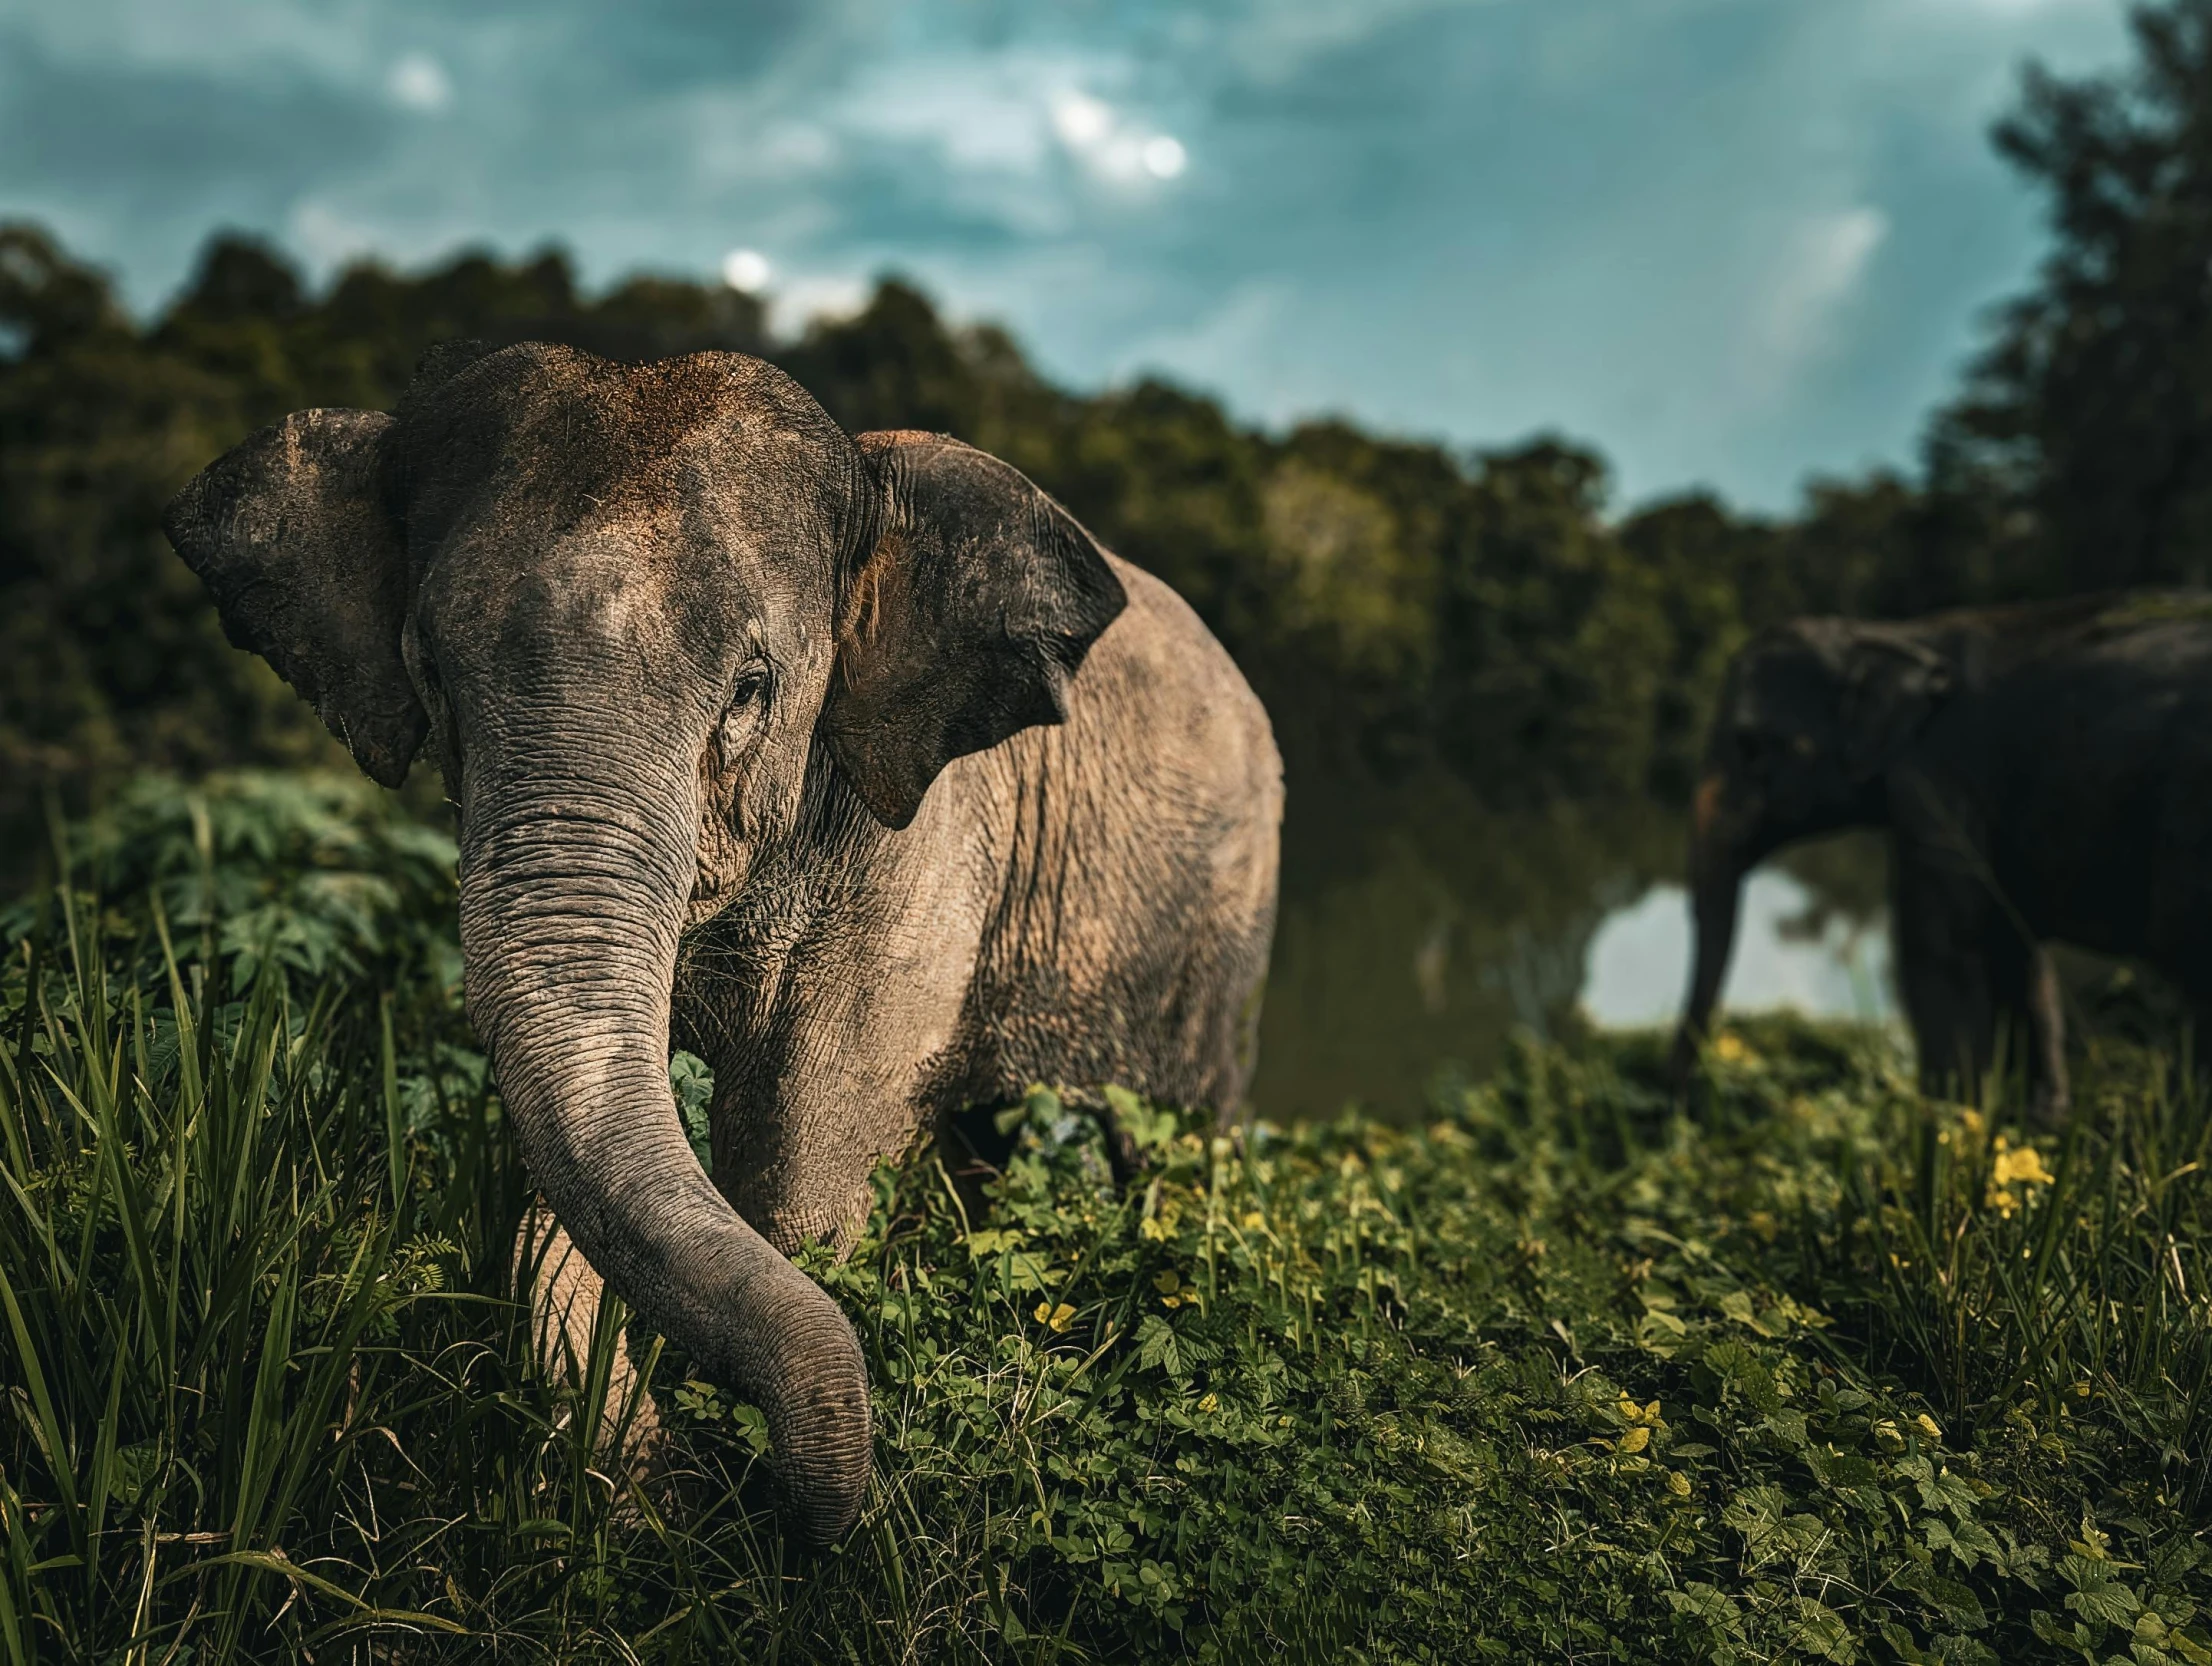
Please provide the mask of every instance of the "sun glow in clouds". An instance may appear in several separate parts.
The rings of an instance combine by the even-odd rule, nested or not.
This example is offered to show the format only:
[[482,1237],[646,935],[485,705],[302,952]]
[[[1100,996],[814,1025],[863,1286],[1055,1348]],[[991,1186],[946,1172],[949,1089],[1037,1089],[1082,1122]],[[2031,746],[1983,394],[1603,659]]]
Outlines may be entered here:
[[1101,177],[1117,183],[1136,183],[1148,179],[1164,181],[1179,177],[1189,164],[1185,145],[1171,135],[1155,132],[1130,121],[1101,99],[1074,90],[1057,95],[1051,106],[1052,128],[1066,148]]
[[766,257],[758,251],[748,248],[736,248],[724,255],[721,265],[721,276],[729,288],[749,294],[758,294],[766,288],[772,276],[772,266]]
[[428,54],[417,52],[405,55],[394,63],[387,77],[386,90],[394,101],[409,108],[429,113],[440,112],[452,102],[453,84],[442,65]]

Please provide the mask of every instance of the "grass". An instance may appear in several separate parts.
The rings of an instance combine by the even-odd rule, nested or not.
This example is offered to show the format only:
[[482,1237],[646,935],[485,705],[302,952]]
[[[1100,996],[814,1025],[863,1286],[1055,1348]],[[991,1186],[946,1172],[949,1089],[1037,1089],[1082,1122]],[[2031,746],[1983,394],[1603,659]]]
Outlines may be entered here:
[[[860,1325],[877,1394],[877,1490],[860,1529],[830,1552],[806,1553],[780,1536],[761,1418],[659,1348],[654,1381],[668,1446],[643,1480],[602,1461],[579,1410],[598,1387],[535,1366],[511,1248],[528,1193],[457,1004],[448,850],[352,784],[249,776],[187,791],[151,781],[70,841],[69,881],[0,920],[0,1660],[1020,1660],[2212,1661],[2204,1473],[2212,1427],[2205,1243],[2212,1108],[2166,1054],[2117,1045],[2084,1062],[2076,1122],[2045,1142],[1918,1094],[1884,1035],[1774,1021],[1727,1032],[1686,1114],[1660,1090],[1653,1039],[1522,1050],[1494,1081],[1440,1084],[1425,1128],[1341,1121],[1216,1138],[1118,1092],[1105,1097],[1149,1159],[1128,1189],[1111,1182],[1087,1094],[1040,1089],[1003,1119],[1015,1153],[980,1189],[932,1149],[881,1172],[870,1231],[847,1261],[808,1260]],[[682,1097],[701,1102],[697,1062],[677,1060]]]

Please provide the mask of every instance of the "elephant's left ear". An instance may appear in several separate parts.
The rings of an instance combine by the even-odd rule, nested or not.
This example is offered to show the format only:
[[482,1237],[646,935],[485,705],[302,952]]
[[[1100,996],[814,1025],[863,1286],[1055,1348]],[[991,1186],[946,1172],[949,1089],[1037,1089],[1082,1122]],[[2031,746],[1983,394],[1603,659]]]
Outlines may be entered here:
[[848,585],[840,607],[836,671],[822,723],[832,755],[876,819],[893,829],[910,823],[932,781],[952,759],[996,745],[1025,727],[1065,721],[1068,683],[1092,644],[1126,605],[1126,595],[1097,543],[1070,514],[1010,465],[947,437],[910,433],[862,435],[859,443],[885,493],[879,536]]

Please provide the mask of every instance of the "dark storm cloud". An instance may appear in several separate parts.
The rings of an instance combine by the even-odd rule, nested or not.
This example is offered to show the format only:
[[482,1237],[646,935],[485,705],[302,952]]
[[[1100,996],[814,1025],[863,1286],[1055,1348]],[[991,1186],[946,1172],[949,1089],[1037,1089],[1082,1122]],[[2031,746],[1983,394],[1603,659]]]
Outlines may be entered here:
[[101,206],[113,215],[173,217],[205,226],[211,202],[227,211],[268,219],[333,171],[352,171],[387,149],[399,125],[386,105],[310,79],[237,80],[194,69],[72,62],[51,56],[24,28],[0,29],[0,190],[12,197]]
[[291,245],[318,271],[363,250],[417,260],[469,241],[517,251],[558,238],[598,280],[641,265],[709,273],[738,246],[766,255],[787,316],[851,298],[874,270],[910,270],[962,314],[1006,317],[1053,372],[1088,382],[1163,367],[1272,420],[1331,407],[1383,424],[1490,442],[1557,425],[1603,444],[1635,493],[1703,478],[1767,503],[1783,500],[1806,470],[1899,456],[1971,341],[1974,309],[2024,277],[2037,249],[2032,207],[1988,154],[1982,133],[2030,50],[2070,67],[2110,58],[2121,36],[2115,0],[1361,0],[1035,6],[1007,0],[484,1],[311,8],[253,0],[0,0],[0,213],[32,212],[120,271],[141,306],[177,282],[212,225],[243,221]]

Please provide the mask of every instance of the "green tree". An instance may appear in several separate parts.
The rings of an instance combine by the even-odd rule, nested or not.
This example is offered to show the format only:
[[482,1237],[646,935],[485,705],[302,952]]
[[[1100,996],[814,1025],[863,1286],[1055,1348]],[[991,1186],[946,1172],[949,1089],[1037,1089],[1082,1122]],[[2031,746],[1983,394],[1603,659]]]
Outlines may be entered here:
[[[1997,147],[2047,198],[2055,243],[2033,288],[2004,307],[1995,339],[1974,366],[1962,397],[1939,417],[1931,444],[1930,485],[1960,500],[1996,503],[1997,520],[1978,529],[2003,555],[1990,587],[2022,594],[2212,579],[2212,0],[2170,0],[2131,11],[2134,60],[2122,73],[2067,79],[2031,66],[2019,105],[1994,131]],[[1971,548],[1978,532],[1972,516],[1946,530],[1953,548]]]
[[949,432],[1008,458],[1061,498],[1107,542],[1176,586],[1238,657],[1273,709],[1294,776],[1387,779],[1444,767],[1494,806],[1685,786],[1686,737],[1738,622],[1735,599],[1773,535],[1708,507],[1714,536],[1624,535],[1606,520],[1606,469],[1595,453],[1556,440],[1480,455],[1375,436],[1334,420],[1275,435],[1234,421],[1218,402],[1154,379],[1084,397],[1046,383],[1001,329],[950,326],[915,286],[887,278],[856,316],[818,322],[797,342],[769,341],[757,301],[722,287],[647,276],[586,296],[557,252],[509,263],[473,253],[413,274],[360,263],[316,294],[266,246],[228,235],[211,241],[192,284],[166,312],[142,326],[117,305],[105,281],[32,227],[0,232],[0,710],[0,824],[21,830],[43,782],[79,797],[139,766],[184,770],[336,757],[329,739],[259,662],[227,647],[205,598],[158,531],[162,503],[198,466],[255,428],[308,405],[393,406],[425,348],[451,338],[558,340],[628,360],[712,347],[764,353],[784,364],[848,429],[921,428]]

